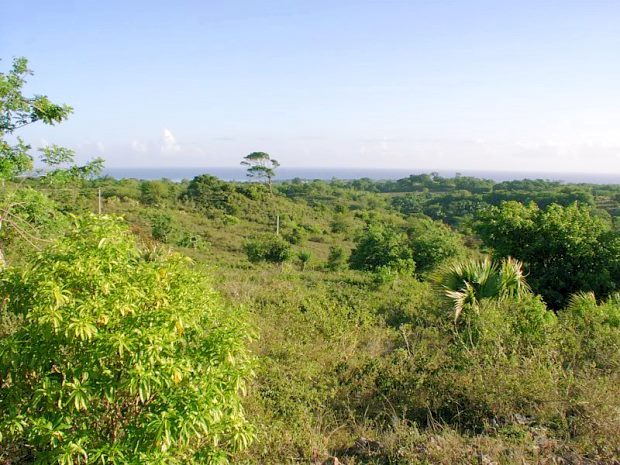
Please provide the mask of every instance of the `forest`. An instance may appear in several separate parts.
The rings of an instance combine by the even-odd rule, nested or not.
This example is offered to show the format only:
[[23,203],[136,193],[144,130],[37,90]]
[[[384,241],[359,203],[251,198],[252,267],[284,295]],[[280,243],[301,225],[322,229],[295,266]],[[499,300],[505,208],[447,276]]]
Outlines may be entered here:
[[[620,464],[620,185],[573,184],[537,179],[502,182],[457,175],[417,174],[395,181],[277,179],[278,163],[265,153],[240,154],[239,160],[248,166],[249,182],[226,182],[207,173],[183,181],[118,179],[102,176],[103,159],[78,166],[70,149],[53,145],[35,151],[18,136],[23,125],[56,124],[68,119],[72,109],[41,96],[25,97],[21,91],[29,71],[24,58],[0,77],[0,455],[0,464],[447,464]],[[33,157],[47,168],[32,176]]]

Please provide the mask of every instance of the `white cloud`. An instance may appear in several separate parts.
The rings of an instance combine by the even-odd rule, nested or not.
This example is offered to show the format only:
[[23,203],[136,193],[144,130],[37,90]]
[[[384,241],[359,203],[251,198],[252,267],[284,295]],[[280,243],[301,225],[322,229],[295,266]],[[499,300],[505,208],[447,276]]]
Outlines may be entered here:
[[98,141],[96,145],[97,147],[98,152],[102,154],[105,152],[105,147],[102,141]]
[[172,132],[168,129],[164,129],[162,134],[161,143],[160,149],[161,153],[171,153],[180,152],[181,148]]
[[131,147],[134,152],[140,153],[144,153],[147,151],[147,147],[146,143],[143,142],[136,139],[133,139],[131,143]]

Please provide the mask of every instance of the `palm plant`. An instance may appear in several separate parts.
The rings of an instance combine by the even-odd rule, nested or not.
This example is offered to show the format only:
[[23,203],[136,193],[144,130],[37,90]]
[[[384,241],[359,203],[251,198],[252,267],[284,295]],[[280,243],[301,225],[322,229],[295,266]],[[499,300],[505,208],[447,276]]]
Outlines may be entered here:
[[503,259],[499,265],[488,257],[481,260],[471,260],[454,263],[450,265],[440,274],[439,279],[446,296],[454,302],[454,311],[455,323],[466,307],[478,309],[482,299],[494,298],[499,300],[510,297],[520,297],[530,292],[530,288],[526,282],[521,262],[510,257]]
[[500,298],[513,297],[520,298],[527,294],[531,293],[531,289],[526,281],[522,262],[511,257],[508,257],[502,260],[499,270],[500,294]]

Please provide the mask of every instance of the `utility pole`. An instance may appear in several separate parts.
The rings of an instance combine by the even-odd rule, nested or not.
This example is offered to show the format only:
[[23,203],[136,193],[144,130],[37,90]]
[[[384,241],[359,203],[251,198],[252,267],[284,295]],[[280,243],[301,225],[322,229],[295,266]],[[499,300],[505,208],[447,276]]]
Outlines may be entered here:
[[98,214],[101,215],[102,211],[102,203],[101,188],[98,188]]
[[278,215],[276,215],[276,235],[279,235],[280,227],[280,216]]

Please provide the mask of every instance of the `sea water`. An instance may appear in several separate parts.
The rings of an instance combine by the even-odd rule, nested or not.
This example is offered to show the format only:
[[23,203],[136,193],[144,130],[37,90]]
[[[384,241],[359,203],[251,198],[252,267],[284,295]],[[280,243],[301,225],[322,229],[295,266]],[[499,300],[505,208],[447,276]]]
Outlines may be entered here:
[[[527,179],[540,179],[573,183],[612,184],[620,184],[620,173],[614,174],[607,173],[603,174],[589,173],[497,171],[488,171],[464,170],[460,171],[440,170],[392,169],[348,168],[302,168],[282,167],[277,170],[276,181],[288,180],[299,178],[305,180],[329,180],[333,179],[348,180],[366,178],[374,180],[395,180],[405,178],[411,175],[415,175],[434,172],[443,177],[453,177],[457,174],[485,179],[490,179],[498,182],[505,181]],[[242,181],[247,180],[246,169],[242,167],[175,167],[169,168],[157,167],[113,167],[105,169],[103,174],[117,179],[128,178],[151,180],[163,178],[178,181],[189,179],[202,174],[209,174],[227,181]]]

